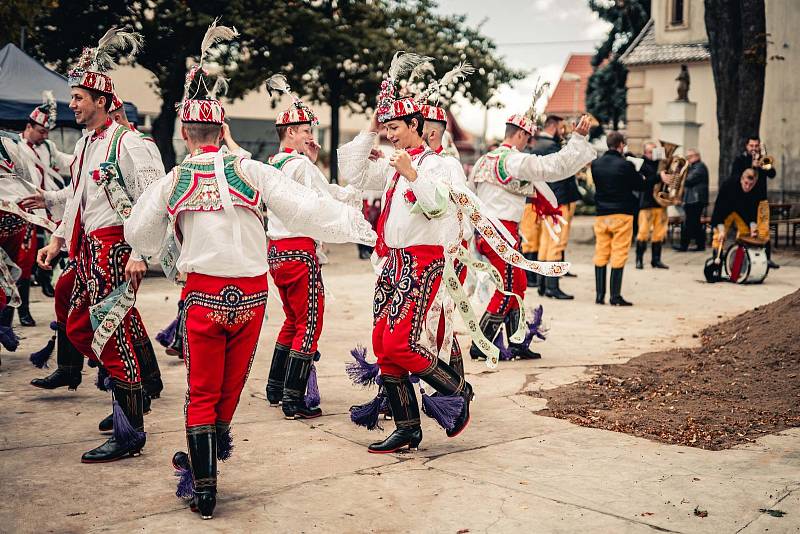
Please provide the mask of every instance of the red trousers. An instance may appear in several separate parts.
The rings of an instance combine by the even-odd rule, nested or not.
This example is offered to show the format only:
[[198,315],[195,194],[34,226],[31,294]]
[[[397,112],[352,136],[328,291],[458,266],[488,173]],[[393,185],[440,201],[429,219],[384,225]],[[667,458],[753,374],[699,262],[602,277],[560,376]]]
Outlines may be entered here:
[[277,343],[297,352],[313,355],[317,350],[318,341],[322,331],[325,299],[321,270],[316,254],[316,243],[310,238],[301,237],[283,239],[270,241],[268,253],[269,270],[280,296],[285,316],[285,320],[277,338]]
[[67,325],[66,324],[69,311],[71,298],[77,274],[77,271],[74,260],[69,260],[65,269],[62,272],[57,281],[54,288],[55,298],[55,308],[56,322],[63,326]]
[[[131,247],[124,241],[123,226],[113,226],[99,229],[80,236],[76,261],[76,274],[66,324],[67,336],[77,350],[85,355],[97,359],[92,350],[91,345],[94,333],[89,316],[89,307],[99,302],[125,281],[125,267],[130,255]],[[115,333],[107,342],[99,359],[111,376],[128,383],[139,383],[141,379],[140,368],[134,345],[135,340],[133,322],[141,326],[141,318],[138,311],[134,306],[129,312]]]
[[28,224],[25,228],[19,252],[15,261],[21,270],[20,280],[30,279],[38,250],[38,243],[37,234],[35,226]]
[[264,316],[267,299],[267,275],[245,278],[225,278],[193,273],[189,273],[182,294],[184,303],[185,325],[183,342],[184,362],[186,366],[188,389],[185,406],[186,428],[213,424],[219,422],[229,424],[237,406],[255,354]]
[[0,211],[0,245],[12,261],[17,263],[25,236],[25,232],[27,225],[25,221],[19,217],[8,212]]
[[382,374],[401,378],[410,373],[419,373],[433,367],[438,355],[420,343],[427,315],[440,286],[444,265],[443,248],[439,246],[420,245],[399,249],[390,249],[386,262],[376,284],[373,311],[374,319],[372,339],[373,347]]
[[[524,270],[508,264],[482,239],[478,238],[478,249],[498,271],[503,277],[505,291],[514,293],[523,298],[527,287],[527,279]],[[509,311],[518,307],[517,300],[505,295],[499,291],[495,291],[487,307],[487,312],[497,315],[505,315]],[[503,225],[508,229],[512,236],[518,236],[518,223],[502,220]],[[519,239],[515,245],[519,250]]]

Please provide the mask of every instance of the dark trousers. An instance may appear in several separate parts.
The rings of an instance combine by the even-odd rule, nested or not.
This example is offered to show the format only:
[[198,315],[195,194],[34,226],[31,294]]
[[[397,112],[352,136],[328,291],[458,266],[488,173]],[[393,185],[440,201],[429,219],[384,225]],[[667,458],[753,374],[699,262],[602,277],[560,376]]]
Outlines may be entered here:
[[699,248],[705,248],[706,237],[704,228],[701,222],[701,217],[705,206],[702,204],[684,204],[685,216],[681,231],[681,248],[687,248],[693,239]]

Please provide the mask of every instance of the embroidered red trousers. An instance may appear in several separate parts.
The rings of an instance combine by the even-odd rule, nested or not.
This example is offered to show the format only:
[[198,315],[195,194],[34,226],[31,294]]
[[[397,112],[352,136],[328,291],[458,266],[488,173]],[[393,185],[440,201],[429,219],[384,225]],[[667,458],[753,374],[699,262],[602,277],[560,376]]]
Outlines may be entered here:
[[185,413],[187,428],[206,425],[213,425],[218,422],[229,424],[237,406],[255,354],[264,316],[267,299],[267,275],[242,278],[225,278],[189,272],[182,294],[184,303],[185,323],[183,343],[184,361],[187,371],[188,392],[186,396]]
[[24,231],[19,252],[15,261],[21,270],[20,280],[30,279],[38,250],[38,243],[36,227],[30,224],[26,224]]
[[66,324],[69,311],[71,298],[77,274],[74,260],[70,260],[56,282],[54,289],[55,296],[54,300],[55,308],[56,322],[63,326],[67,325]]
[[291,350],[305,354],[314,354],[317,350],[318,341],[322,331],[325,299],[321,270],[316,254],[316,244],[311,238],[298,237],[270,241],[268,252],[269,270],[281,298],[285,319],[277,338],[277,343]]
[[[115,289],[125,282],[125,267],[131,252],[131,248],[124,239],[123,226],[113,226],[96,230],[87,234],[80,234],[75,261],[75,277],[66,324],[67,336],[77,350],[88,357],[97,359],[91,347],[94,331],[90,322],[89,307],[101,301]],[[128,383],[141,383],[141,372],[134,344],[145,329],[138,311],[134,306],[128,313],[114,334],[107,342],[99,359],[111,376]],[[59,283],[69,284],[68,278],[62,282],[60,277]]]
[[[527,279],[524,270],[506,263],[489,245],[484,239],[478,238],[478,249],[500,273],[504,280],[504,287],[505,291],[514,293],[523,298],[527,287]],[[497,315],[506,315],[509,311],[518,307],[517,300],[498,291],[495,291],[487,307],[486,312]],[[500,220],[513,236],[518,236],[518,223],[504,220]],[[519,248],[519,239],[517,241],[516,247]]]
[[17,216],[8,212],[0,211],[0,245],[13,262],[17,263],[25,236],[27,224],[24,220]]
[[383,375],[403,378],[409,373],[417,374],[430,368],[435,364],[438,355],[421,344],[426,318],[441,283],[444,264],[443,249],[439,246],[420,245],[398,249],[390,249],[383,269],[376,283],[373,311],[374,318],[372,339],[373,349]]

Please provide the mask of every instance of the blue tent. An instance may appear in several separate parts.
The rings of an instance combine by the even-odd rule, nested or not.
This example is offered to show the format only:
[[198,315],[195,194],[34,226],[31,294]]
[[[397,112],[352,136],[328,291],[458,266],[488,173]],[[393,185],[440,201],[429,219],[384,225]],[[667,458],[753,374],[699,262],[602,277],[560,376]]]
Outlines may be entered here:
[[[58,104],[57,127],[78,127],[74,120],[74,115],[69,108],[70,92],[66,78],[46,67],[13,44],[9,43],[0,50],[0,125],[21,129],[33,109],[41,103],[41,95],[43,90],[52,90]],[[126,102],[125,108],[128,118],[133,122],[138,122],[138,111],[134,105]]]

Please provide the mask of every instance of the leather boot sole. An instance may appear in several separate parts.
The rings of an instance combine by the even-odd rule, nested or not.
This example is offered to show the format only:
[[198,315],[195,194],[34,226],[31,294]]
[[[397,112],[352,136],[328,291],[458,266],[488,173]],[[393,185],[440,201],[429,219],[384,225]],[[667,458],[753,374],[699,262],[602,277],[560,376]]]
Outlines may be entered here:
[[394,453],[400,450],[406,449],[410,452],[414,452],[418,451],[418,447],[412,447],[410,443],[402,445],[390,450],[373,450],[368,448],[368,452],[372,454],[387,454]]
[[88,464],[110,463],[124,459],[127,457],[137,457],[141,455],[141,449],[136,451],[130,451],[118,457],[112,459],[94,460],[81,459],[81,463]]
[[456,437],[463,433],[465,429],[469,426],[471,419],[471,413],[463,427],[456,433],[447,437],[451,439]]

